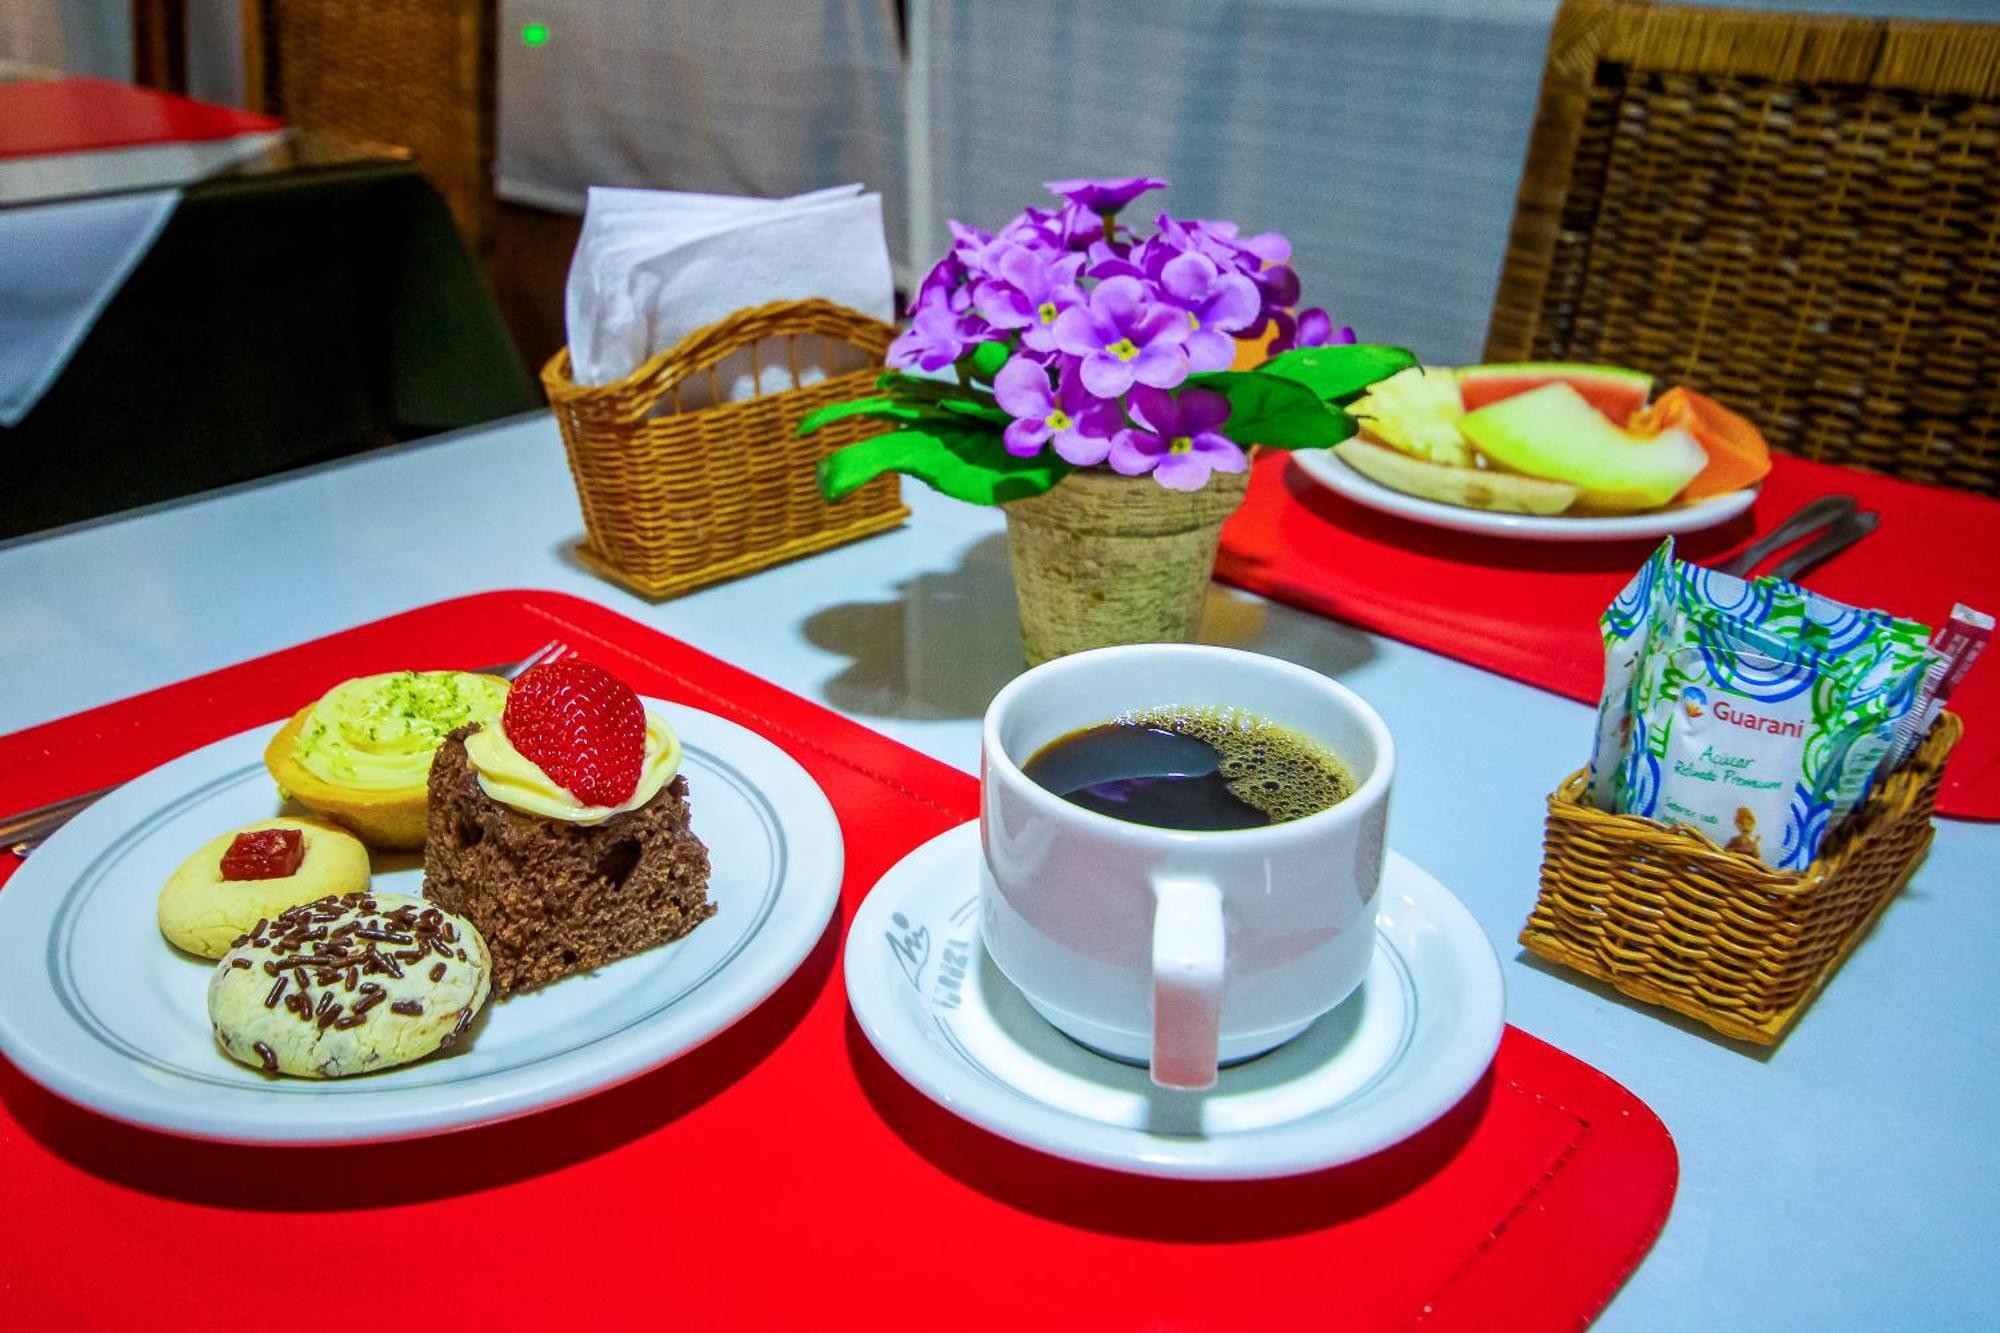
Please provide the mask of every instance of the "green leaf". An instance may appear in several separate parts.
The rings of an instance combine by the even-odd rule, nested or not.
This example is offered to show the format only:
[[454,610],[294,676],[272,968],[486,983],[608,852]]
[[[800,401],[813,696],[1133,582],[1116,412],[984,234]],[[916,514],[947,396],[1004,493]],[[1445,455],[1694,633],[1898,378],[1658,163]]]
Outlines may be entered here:
[[972,503],[993,505],[1044,493],[1070,472],[1070,466],[1051,454],[1026,459],[1007,454],[998,431],[967,426],[938,425],[886,433],[837,450],[821,462],[818,474],[823,495],[835,501],[887,472],[900,472],[914,477],[946,495]]
[[831,423],[856,416],[869,416],[892,422],[949,421],[969,419],[1004,426],[1013,418],[994,403],[990,395],[952,385],[933,385],[924,381],[909,381],[927,386],[924,390],[909,390],[900,385],[892,386],[893,396],[882,396],[831,405],[809,415],[800,423],[797,433],[804,437]]
[[924,415],[922,409],[914,405],[899,403],[890,397],[876,397],[833,404],[809,414],[798,424],[797,435],[808,435],[831,423],[859,415],[866,415],[893,420],[915,420]]
[[938,406],[947,413],[1004,427],[1013,420],[1012,416],[991,402],[983,402],[973,398],[947,398],[938,400]]
[[1387,345],[1350,344],[1333,346],[1301,348],[1278,354],[1253,373],[1285,379],[1308,387],[1320,400],[1342,406],[1360,396],[1372,384],[1418,363],[1416,357],[1406,349]]
[[1358,427],[1346,413],[1321,401],[1309,388],[1290,380],[1254,372],[1219,372],[1189,376],[1186,384],[1217,392],[1230,401],[1231,415],[1220,429],[1230,438],[1246,445],[1254,443],[1277,449],[1326,448],[1354,435]]
[[988,341],[977,344],[971,355],[971,373],[977,379],[990,384],[1013,354],[1005,343]]

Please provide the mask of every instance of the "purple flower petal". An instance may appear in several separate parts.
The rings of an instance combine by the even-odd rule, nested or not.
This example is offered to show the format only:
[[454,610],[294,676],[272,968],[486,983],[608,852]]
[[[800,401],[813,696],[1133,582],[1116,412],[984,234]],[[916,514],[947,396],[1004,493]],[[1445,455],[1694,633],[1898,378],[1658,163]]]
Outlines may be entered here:
[[1206,389],[1189,388],[1182,391],[1176,402],[1178,417],[1175,433],[1193,436],[1208,435],[1219,440],[1223,437],[1213,435],[1214,429],[1228,419],[1231,409],[1228,400],[1218,393]]
[[1146,305],[1146,293],[1144,285],[1140,280],[1130,277],[1114,277],[1103,282],[1090,293],[1089,302],[1091,309],[1116,324],[1121,333],[1131,328]]
[[1190,444],[1190,452],[1203,458],[1213,470],[1225,472],[1240,472],[1248,465],[1244,450],[1222,435],[1210,431],[1199,433],[1192,437]]
[[1022,348],[1043,356],[1050,356],[1058,354],[1060,350],[1053,334],[1053,325],[1044,325],[1038,321],[1030,324],[1021,331]]
[[1280,233],[1270,232],[1238,240],[1239,248],[1268,264],[1282,264],[1288,261],[1292,253],[1292,248],[1288,239]]
[[1192,333],[1184,345],[1191,371],[1197,373],[1224,371],[1233,366],[1236,352],[1236,341],[1230,334],[1207,328]]
[[1122,475],[1133,476],[1142,475],[1154,469],[1166,455],[1166,444],[1156,436],[1127,428],[1114,437],[1108,452],[1107,460],[1111,468]]
[[1117,212],[1141,194],[1153,189],[1166,187],[1169,183],[1162,179],[1150,177],[1096,179],[1078,178],[1046,182],[1046,188],[1080,206],[1105,214]]
[[1253,280],[1263,296],[1265,303],[1272,306],[1289,307],[1296,305],[1300,294],[1300,283],[1296,272],[1288,266],[1281,265],[1267,268],[1253,275]]
[[1231,332],[1245,328],[1255,319],[1262,305],[1258,290],[1251,280],[1238,274],[1225,274],[1217,279],[1203,304],[1197,311],[1203,328]]
[[1016,418],[1039,421],[1047,416],[1056,403],[1046,367],[1026,358],[1016,356],[1008,361],[998,373],[993,382],[995,398],[1001,408]]
[[893,340],[885,354],[885,363],[892,368],[903,369],[915,365],[925,344],[914,330],[905,330]]
[[1069,412],[1075,423],[1074,430],[1079,434],[1108,440],[1125,425],[1124,415],[1115,401],[1095,398],[1083,392],[1080,381],[1078,387],[1082,397],[1081,409]]
[[1191,452],[1171,453],[1159,460],[1152,474],[1161,485],[1170,489],[1188,491],[1199,490],[1207,483],[1213,466],[1206,457]]
[[1250,465],[1250,457],[1240,448],[1217,433],[1209,437],[1215,444],[1202,444],[1202,435],[1194,438],[1194,451],[1205,459],[1211,472],[1240,472]]
[[1061,312],[1051,328],[1054,343],[1060,350],[1073,356],[1086,357],[1098,354],[1122,336],[1116,325],[1100,315],[1088,304],[1079,304]]
[[1127,335],[1136,343],[1143,345],[1158,344],[1172,346],[1185,342],[1192,329],[1185,312],[1169,305],[1153,305],[1144,310],[1135,321],[1125,325]]
[[1023,328],[1035,322],[1035,309],[1029,298],[1021,292],[1001,282],[988,281],[977,284],[972,302],[981,317],[996,328],[1005,329]]
[[1128,365],[1131,377],[1141,383],[1158,388],[1172,388],[1184,382],[1190,372],[1189,360],[1184,348],[1177,343],[1154,342],[1142,348],[1139,353]]
[[1283,310],[1276,310],[1270,313],[1271,322],[1275,325],[1275,333],[1268,347],[1269,354],[1274,355],[1294,348],[1297,329],[1297,322],[1290,312]]
[[1141,385],[1134,387],[1129,396],[1127,404],[1132,417],[1147,430],[1163,436],[1178,428],[1179,418],[1178,409],[1172,396],[1163,390]]
[[1003,443],[1009,453],[1021,457],[1032,457],[1039,454],[1052,433],[1047,423],[1041,420],[1018,419],[1008,425],[1003,434]]
[[1106,399],[1114,399],[1125,393],[1133,384],[1137,360],[1128,362],[1109,352],[1097,350],[1085,357],[1080,366],[1080,377],[1085,387],[1095,396]]
[[1019,244],[1008,243],[1000,250],[994,266],[995,275],[1032,301],[1046,286],[1045,275],[1047,263],[1045,254]]
[[1112,446],[1111,436],[1087,434],[1076,428],[1055,433],[1053,442],[1055,451],[1061,458],[1075,466],[1095,466],[1104,462]]
[[1167,297],[1184,309],[1195,309],[1208,295],[1218,276],[1218,267],[1206,256],[1189,250],[1177,255],[1162,266],[1159,275],[1159,282]]

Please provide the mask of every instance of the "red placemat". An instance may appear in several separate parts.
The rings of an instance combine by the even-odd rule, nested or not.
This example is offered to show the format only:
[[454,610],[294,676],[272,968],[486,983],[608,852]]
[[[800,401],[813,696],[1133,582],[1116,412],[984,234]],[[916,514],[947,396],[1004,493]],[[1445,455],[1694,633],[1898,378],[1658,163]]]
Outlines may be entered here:
[[[1658,542],[1555,543],[1509,540],[1451,532],[1369,510],[1312,481],[1281,454],[1267,454],[1258,460],[1245,504],[1224,529],[1216,575],[1227,582],[1376,631],[1593,705],[1602,688],[1603,652],[1596,620]],[[1723,559],[1818,495],[1846,492],[1883,516],[1879,530],[1808,576],[1810,587],[1837,599],[1942,625],[1955,601],[2000,614],[2000,502],[1781,455],[1751,511],[1723,526],[1677,538],[1678,554],[1704,564]],[[1950,761],[1938,802],[1939,814],[2000,820],[2000,662],[1987,661],[1973,670],[1951,704],[1968,726]],[[1588,760],[1588,729],[1578,726],[1577,765]]]
[[1148,1181],[1061,1162],[972,1129],[909,1088],[875,1054],[848,1015],[836,957],[846,920],[874,880],[911,847],[975,814],[975,779],[625,618],[557,593],[493,593],[427,607],[0,740],[0,809],[11,810],[139,772],[201,743],[278,718],[344,676],[402,667],[509,661],[558,636],[649,692],[729,716],[771,738],[812,772],[839,812],[848,853],[841,914],[799,973],[765,1004],[711,1044],[621,1088],[508,1124],[409,1143],[338,1149],[260,1149],[187,1142],[120,1125],[59,1101],[0,1060],[0,1326],[206,1326],[236,1307],[311,1317],[355,1298],[354,1277],[387,1262],[400,1280],[365,1300],[423,1327],[493,1326],[906,1327],[1278,1327],[1575,1328],[1589,1321],[1653,1242],[1672,1198],[1678,1168],[1671,1139],[1647,1107],[1594,1069],[1510,1027],[1489,1077],[1436,1127],[1368,1161],[1287,1181],[1227,1184]]
[[167,143],[209,140],[280,129],[283,123],[270,117],[98,78],[69,78],[0,82],[0,159]]

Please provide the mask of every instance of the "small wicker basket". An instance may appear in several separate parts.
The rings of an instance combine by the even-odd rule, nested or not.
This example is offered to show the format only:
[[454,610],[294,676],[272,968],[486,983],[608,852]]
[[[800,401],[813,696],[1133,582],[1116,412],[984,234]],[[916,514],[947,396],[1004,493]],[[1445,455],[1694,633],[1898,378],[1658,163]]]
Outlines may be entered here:
[[1699,831],[1597,809],[1582,802],[1586,773],[1573,773],[1550,798],[1538,901],[1519,939],[1531,952],[1604,981],[1634,998],[1687,1015],[1730,1037],[1768,1045],[1777,1042],[1908,879],[1930,844],[1934,806],[1947,756],[1963,732],[1959,717],[1945,711],[1910,761],[1879,784],[1865,805],[1842,826],[1822,855],[1803,872],[1780,872],[1743,853],[1727,851]]
[[[869,394],[895,329],[866,315],[821,299],[775,303],[743,310],[697,331],[615,383],[589,388],[574,383],[567,347],[544,366],[542,380],[560,428],[582,509],[587,534],[576,554],[596,572],[653,599],[670,597],[888,529],[907,517],[895,475],[880,478],[833,505],[817,489],[816,465],[828,452],[885,430],[881,423],[858,417],[837,422],[804,439],[796,435],[797,424],[811,411]],[[738,351],[747,352],[750,374],[759,376],[773,340],[782,340],[792,388],[725,403],[717,365]],[[870,367],[803,384],[800,339],[814,337],[845,343],[863,354]],[[692,383],[706,389],[707,406],[682,410],[683,390]]]

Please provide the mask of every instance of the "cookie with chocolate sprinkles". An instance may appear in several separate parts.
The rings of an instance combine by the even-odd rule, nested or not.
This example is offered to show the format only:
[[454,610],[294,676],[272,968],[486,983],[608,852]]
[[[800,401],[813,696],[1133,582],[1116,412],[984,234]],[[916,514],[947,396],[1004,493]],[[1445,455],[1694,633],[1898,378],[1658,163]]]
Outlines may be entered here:
[[[491,959],[486,943],[473,925],[422,899],[387,893],[359,892],[307,902],[263,921],[235,939],[218,964],[208,987],[208,1010],[219,1046],[232,1058],[262,1072],[332,1079],[414,1062],[461,1037],[491,990]],[[429,966],[405,965],[433,959]]]

